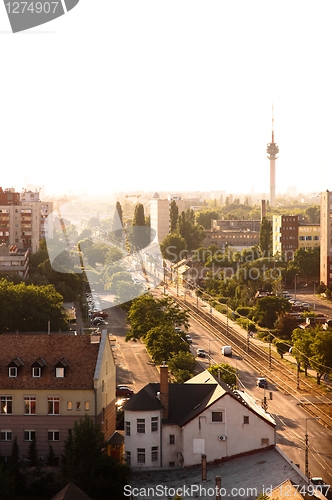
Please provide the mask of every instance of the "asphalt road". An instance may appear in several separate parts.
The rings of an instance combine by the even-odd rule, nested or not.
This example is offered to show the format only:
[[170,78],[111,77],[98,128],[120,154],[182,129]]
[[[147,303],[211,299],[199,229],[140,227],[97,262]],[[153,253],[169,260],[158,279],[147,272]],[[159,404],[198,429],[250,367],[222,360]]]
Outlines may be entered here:
[[[211,356],[206,358],[198,358],[198,371],[205,369],[211,364],[226,362],[235,367],[238,373],[239,388],[249,393],[257,403],[261,404],[265,394],[268,404],[268,412],[273,415],[277,423],[277,443],[280,447],[295,464],[299,464],[301,471],[305,471],[305,438],[306,430],[309,437],[309,469],[312,476],[322,476],[326,483],[332,484],[332,433],[310,417],[300,406],[300,399],[281,393],[275,386],[269,386],[267,391],[256,386],[256,378],[265,374],[254,371],[244,360],[235,355],[225,358],[221,353],[222,343],[217,340],[199,324],[192,319],[189,332],[193,340],[191,350],[194,355],[198,348],[203,348]],[[159,372],[149,357],[144,346],[141,342],[125,341],[126,330],[125,317],[122,311],[112,307],[109,311],[109,330],[113,335],[113,350],[117,367],[117,383],[128,385],[136,392],[150,382],[159,382]],[[301,293],[296,295],[301,300],[300,296],[307,296],[303,301],[309,301],[308,294]],[[273,400],[269,399],[271,391]]]

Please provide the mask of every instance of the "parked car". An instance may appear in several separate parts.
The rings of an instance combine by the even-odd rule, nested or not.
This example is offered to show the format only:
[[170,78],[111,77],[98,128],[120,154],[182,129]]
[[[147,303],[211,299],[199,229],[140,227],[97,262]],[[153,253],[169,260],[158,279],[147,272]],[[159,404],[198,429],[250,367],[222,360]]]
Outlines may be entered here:
[[230,346],[224,346],[221,348],[222,354],[222,355],[227,356],[232,356],[232,347]]
[[96,311],[92,313],[93,317],[100,317],[104,319],[108,318],[108,313],[104,311]]
[[197,356],[200,357],[204,358],[206,357],[206,353],[204,349],[200,348],[198,348],[197,351]]
[[134,391],[127,386],[125,385],[118,385],[116,388],[116,397],[123,398],[127,398],[131,397],[134,393]]
[[93,325],[97,325],[101,323],[105,324],[105,322],[103,318],[98,316],[96,317],[94,317],[91,321]]
[[258,377],[256,383],[257,387],[263,388],[267,388],[268,387],[268,383],[266,379],[267,378],[262,377]]
[[185,335],[185,339],[190,345],[192,342],[192,337],[188,334]]

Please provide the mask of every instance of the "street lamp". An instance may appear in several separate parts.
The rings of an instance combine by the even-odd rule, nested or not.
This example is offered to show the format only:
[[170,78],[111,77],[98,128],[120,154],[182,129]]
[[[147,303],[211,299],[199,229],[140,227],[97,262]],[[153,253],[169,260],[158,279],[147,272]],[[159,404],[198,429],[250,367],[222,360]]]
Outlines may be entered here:
[[308,479],[310,479],[309,474],[310,474],[309,469],[308,459],[309,447],[308,437],[307,428],[307,421],[310,420],[317,420],[320,418],[318,417],[308,417],[304,420],[306,420],[305,429],[305,474]]
[[296,300],[296,292],[297,282],[297,278],[298,274],[295,274],[295,287],[294,300]]

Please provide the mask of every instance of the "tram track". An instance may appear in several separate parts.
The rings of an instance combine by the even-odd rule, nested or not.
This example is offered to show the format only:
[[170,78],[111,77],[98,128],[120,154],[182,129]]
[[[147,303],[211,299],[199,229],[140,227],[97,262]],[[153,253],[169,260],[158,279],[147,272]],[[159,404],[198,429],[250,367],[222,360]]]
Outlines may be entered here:
[[[321,423],[332,430],[332,416],[322,409],[332,408],[332,397],[326,396],[314,387],[314,385],[300,377],[279,360],[274,358],[270,344],[267,349],[261,348],[254,343],[250,337],[241,334],[231,326],[215,315],[203,309],[198,307],[198,300],[196,306],[168,288],[168,294],[172,296],[173,300],[183,308],[187,309],[189,315],[203,326],[217,339],[225,345],[231,345],[234,352],[238,355],[250,366],[265,377],[281,391],[292,396],[298,400],[298,404],[302,406],[310,415],[320,419]],[[314,402],[309,399],[309,397],[314,398]]]

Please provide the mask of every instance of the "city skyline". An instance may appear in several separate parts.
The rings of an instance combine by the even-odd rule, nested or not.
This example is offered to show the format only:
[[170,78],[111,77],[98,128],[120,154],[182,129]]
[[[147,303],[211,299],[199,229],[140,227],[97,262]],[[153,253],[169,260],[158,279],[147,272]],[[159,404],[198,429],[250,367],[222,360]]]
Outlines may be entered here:
[[98,9],[92,10],[89,2],[82,2],[68,15],[55,20],[42,29],[9,36],[6,15],[0,16],[0,29],[6,43],[3,64],[8,76],[3,80],[1,134],[2,187],[14,187],[21,191],[23,179],[36,186],[45,185],[50,195],[72,192],[93,194],[124,191],[224,191],[230,193],[262,193],[269,199],[269,162],[265,148],[271,140],[271,108],[274,103],[275,141],[281,151],[276,166],[276,196],[287,192],[288,186],[296,187],[297,193],[322,192],[332,187],[332,173],[329,147],[331,132],[332,97],[330,92],[331,76],[328,65],[331,36],[329,22],[332,6],[325,2],[314,8],[296,1],[290,5],[240,2],[235,6],[213,1],[207,6],[197,2],[170,2],[166,5],[149,2],[125,5],[101,0]]

